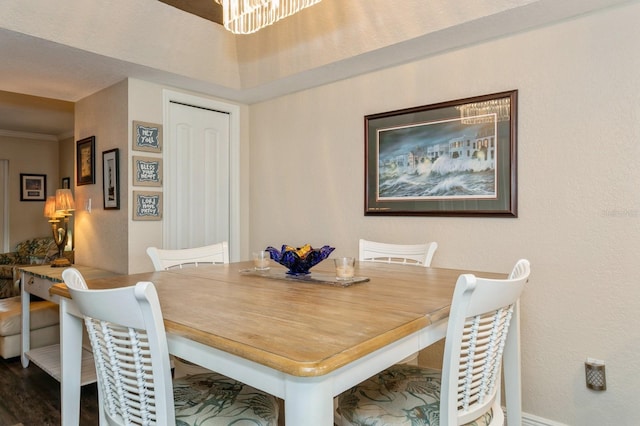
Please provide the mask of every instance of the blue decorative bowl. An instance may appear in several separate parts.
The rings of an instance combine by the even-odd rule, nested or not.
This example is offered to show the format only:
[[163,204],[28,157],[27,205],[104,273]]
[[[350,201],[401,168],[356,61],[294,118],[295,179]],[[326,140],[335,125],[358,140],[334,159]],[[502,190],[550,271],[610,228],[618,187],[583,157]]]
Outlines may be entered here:
[[294,275],[305,275],[310,273],[309,270],[317,264],[328,257],[335,248],[326,245],[319,249],[314,249],[308,244],[300,248],[295,248],[284,244],[280,252],[275,248],[270,246],[266,248],[273,260],[289,269],[287,274]]

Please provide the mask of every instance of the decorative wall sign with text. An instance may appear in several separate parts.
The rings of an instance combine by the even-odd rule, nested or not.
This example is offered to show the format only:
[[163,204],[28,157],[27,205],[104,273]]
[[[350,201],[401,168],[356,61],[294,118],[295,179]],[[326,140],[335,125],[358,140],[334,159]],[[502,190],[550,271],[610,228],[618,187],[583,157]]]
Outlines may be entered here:
[[150,157],[143,157],[133,156],[133,186],[162,186],[162,159]]
[[133,191],[133,220],[146,221],[157,221],[162,219],[162,192],[149,192]]
[[160,153],[162,150],[162,126],[163,125],[139,121],[133,121],[133,150],[142,151],[155,152]]

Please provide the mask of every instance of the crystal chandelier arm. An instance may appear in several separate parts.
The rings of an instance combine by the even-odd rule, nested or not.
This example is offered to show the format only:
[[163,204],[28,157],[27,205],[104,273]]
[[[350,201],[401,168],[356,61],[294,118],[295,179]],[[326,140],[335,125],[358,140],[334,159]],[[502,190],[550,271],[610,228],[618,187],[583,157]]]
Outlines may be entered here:
[[294,14],[308,7],[320,2],[322,0],[214,0],[223,7],[223,24],[225,28],[235,34],[249,34],[274,23],[279,20]]

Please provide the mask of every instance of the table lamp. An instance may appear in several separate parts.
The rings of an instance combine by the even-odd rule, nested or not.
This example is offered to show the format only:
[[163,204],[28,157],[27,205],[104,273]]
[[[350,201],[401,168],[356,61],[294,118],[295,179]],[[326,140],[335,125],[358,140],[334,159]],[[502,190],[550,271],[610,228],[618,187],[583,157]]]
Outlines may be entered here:
[[[71,265],[70,261],[64,257],[64,251],[68,238],[68,229],[69,217],[73,214],[71,213],[75,208],[75,203],[72,195],[70,189],[58,189],[55,196],[49,196],[46,201],[44,209],[44,216],[49,218],[49,221],[52,225],[52,232],[54,240],[58,248],[58,258],[53,261],[51,267],[66,267]],[[62,220],[63,226],[58,226]]]

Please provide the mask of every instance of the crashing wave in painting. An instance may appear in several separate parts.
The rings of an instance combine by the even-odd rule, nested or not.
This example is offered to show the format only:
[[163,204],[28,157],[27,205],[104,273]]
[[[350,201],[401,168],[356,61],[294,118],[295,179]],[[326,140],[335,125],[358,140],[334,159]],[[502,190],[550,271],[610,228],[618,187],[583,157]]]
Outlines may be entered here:
[[378,200],[432,199],[453,198],[496,198],[496,156],[497,148],[495,119],[483,124],[469,125],[463,124],[458,120],[441,121],[381,130],[378,135]]

